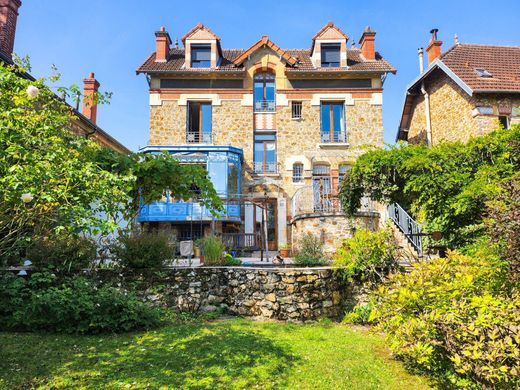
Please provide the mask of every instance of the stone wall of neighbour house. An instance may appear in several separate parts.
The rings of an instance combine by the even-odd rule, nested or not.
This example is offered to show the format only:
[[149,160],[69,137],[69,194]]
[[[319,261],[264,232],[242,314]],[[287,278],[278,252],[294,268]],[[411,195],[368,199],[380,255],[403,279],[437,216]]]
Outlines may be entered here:
[[377,230],[380,226],[379,213],[360,213],[352,218],[348,218],[339,212],[335,214],[316,215],[310,214],[296,218],[291,224],[292,240],[294,250],[297,251],[300,247],[303,237],[309,234],[319,236],[324,245],[323,250],[326,256],[331,257],[336,251],[337,246],[345,239],[352,237],[356,229]]
[[[479,94],[471,97],[464,91],[450,78],[443,73],[439,72],[434,74],[434,79],[426,86],[430,99],[430,109],[432,136],[433,145],[446,141],[456,141],[467,142],[470,138],[487,134],[499,128],[498,115],[498,106],[505,104],[513,107],[513,112],[511,116],[511,123],[520,122],[520,115],[515,113],[514,107],[520,107],[520,99],[506,94],[496,95],[485,95]],[[426,117],[423,96],[417,96],[413,107],[408,136],[409,143],[426,143]],[[493,108],[494,115],[480,115],[474,116],[473,111],[476,106],[487,106]]]
[[92,276],[100,282],[117,284],[124,287],[131,285],[143,299],[177,310],[195,313],[223,309],[229,314],[270,319],[296,321],[309,321],[325,317],[340,319],[347,309],[356,304],[361,294],[361,288],[347,283],[330,267],[316,268],[265,268],[233,267],[197,267],[165,269],[154,271],[127,271],[123,273],[110,270],[98,270]]

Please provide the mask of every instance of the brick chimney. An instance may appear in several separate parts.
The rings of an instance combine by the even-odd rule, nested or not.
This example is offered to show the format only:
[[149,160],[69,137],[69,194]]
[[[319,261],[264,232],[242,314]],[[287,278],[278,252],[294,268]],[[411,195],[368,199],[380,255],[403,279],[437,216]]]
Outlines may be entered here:
[[0,51],[5,55],[10,58],[12,57],[16,30],[16,26],[18,14],[18,10],[22,3],[20,0],[0,0]]
[[162,26],[160,30],[155,33],[156,39],[156,57],[155,62],[167,62],[169,54],[170,46],[172,42],[170,37],[164,26]]
[[430,65],[433,61],[441,56],[441,47],[443,42],[437,39],[437,35],[438,29],[435,28],[430,31],[431,35],[431,39],[426,50],[428,57],[428,65]]
[[360,39],[359,42],[363,56],[368,60],[375,60],[375,38],[376,32],[372,30],[368,25],[364,30]]
[[97,113],[97,94],[100,84],[95,78],[94,74],[92,71],[87,79],[85,77],[84,81],[83,106],[82,113],[96,125]]

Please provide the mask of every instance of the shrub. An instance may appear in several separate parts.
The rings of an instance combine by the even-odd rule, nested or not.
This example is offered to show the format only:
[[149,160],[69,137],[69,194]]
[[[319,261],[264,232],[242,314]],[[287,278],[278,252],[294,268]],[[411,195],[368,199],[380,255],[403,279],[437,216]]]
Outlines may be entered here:
[[92,239],[77,235],[63,235],[65,236],[47,237],[36,238],[31,244],[27,250],[27,256],[32,261],[35,266],[51,268],[58,271],[77,271],[89,267],[95,259],[97,249],[96,244]]
[[113,245],[113,251],[115,255],[125,267],[141,269],[144,268],[157,268],[162,266],[165,261],[174,257],[174,249],[166,232],[153,232],[137,231],[135,230],[128,233],[121,235]]
[[94,283],[83,277],[76,276],[60,281],[53,275],[46,273],[35,273],[26,281],[11,274],[2,276],[0,286],[0,328],[5,329],[23,331],[43,331],[69,333],[89,333],[118,332],[157,326],[160,322],[160,310],[152,307],[138,300],[135,294],[131,292],[124,292],[109,286],[96,287]]
[[339,271],[347,280],[351,280],[355,277],[359,278],[364,281],[379,282],[387,274],[398,267],[398,252],[399,248],[390,229],[387,228],[376,231],[372,231],[361,229],[356,230],[355,234],[351,238],[344,240],[338,248],[334,260],[334,265],[339,267]]
[[[466,388],[485,386],[496,388],[513,388],[520,383],[518,379],[520,348],[520,302],[518,289],[507,284],[507,265],[494,256],[474,254],[470,256],[450,251],[447,258],[414,264],[411,272],[407,274],[395,274],[371,296],[371,307],[368,321],[377,324],[376,329],[387,333],[392,350],[410,366],[426,371],[453,385]],[[363,309],[359,308],[345,319],[353,321],[363,318],[359,314]]]
[[303,237],[298,251],[294,259],[294,264],[302,266],[318,266],[327,264],[328,262],[323,253],[323,244],[319,237],[318,237],[309,233]]
[[222,265],[224,262],[224,254],[225,246],[220,237],[217,237],[211,234],[210,236],[203,238],[198,241],[198,244],[205,258],[205,265]]

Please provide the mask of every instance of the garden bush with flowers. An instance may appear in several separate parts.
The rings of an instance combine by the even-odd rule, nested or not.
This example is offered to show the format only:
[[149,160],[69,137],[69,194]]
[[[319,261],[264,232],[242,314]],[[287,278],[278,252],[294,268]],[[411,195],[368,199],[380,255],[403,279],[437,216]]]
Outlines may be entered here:
[[[156,155],[136,153],[125,155],[99,146],[91,140],[71,132],[71,121],[75,120],[72,108],[54,93],[47,85],[59,81],[59,74],[46,79],[31,80],[20,76],[30,69],[26,62],[24,65],[2,66],[0,72],[0,262],[18,264],[26,255],[34,241],[45,239],[50,243],[58,238],[95,235],[104,236],[120,228],[121,221],[134,219],[139,209],[141,200],[146,203],[161,199],[165,189],[169,188],[171,195],[177,199],[187,199],[197,196],[205,206],[217,212],[222,209],[222,204],[204,170],[197,166],[181,165],[167,153]],[[58,94],[74,98],[79,89],[75,86],[69,88],[58,88]],[[110,94],[98,94],[93,97],[100,103],[107,102]]]

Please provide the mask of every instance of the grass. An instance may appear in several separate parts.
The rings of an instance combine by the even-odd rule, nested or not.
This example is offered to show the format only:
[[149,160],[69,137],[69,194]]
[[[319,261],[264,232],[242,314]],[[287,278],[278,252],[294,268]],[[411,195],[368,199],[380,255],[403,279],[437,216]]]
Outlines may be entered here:
[[365,330],[327,322],[305,325],[253,321],[242,319],[232,319],[167,326],[154,331],[115,335],[93,336],[80,336],[41,334],[0,333],[0,388],[70,388],[113,389],[117,388],[150,389],[190,388],[211,389],[219,388],[234,389],[246,388],[337,389],[429,389],[425,379],[408,374],[399,362],[392,360],[382,338]]

